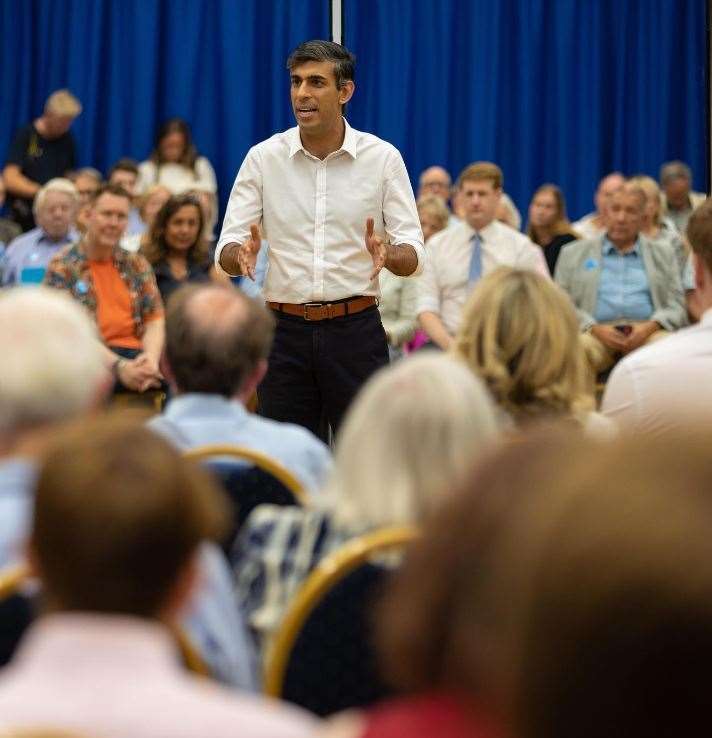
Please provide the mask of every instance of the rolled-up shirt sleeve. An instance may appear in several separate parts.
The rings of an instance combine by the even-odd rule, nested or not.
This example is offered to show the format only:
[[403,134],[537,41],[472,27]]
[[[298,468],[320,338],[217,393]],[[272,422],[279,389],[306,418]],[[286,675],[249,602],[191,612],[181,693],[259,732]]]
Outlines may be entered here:
[[250,226],[254,224],[261,225],[262,219],[262,170],[260,153],[254,146],[246,156],[237,174],[229,199],[221,232],[215,252],[215,264],[219,266],[220,255],[225,245],[231,243],[243,244],[250,235]]
[[422,274],[426,260],[426,256],[422,232],[414,196],[407,170],[398,149],[392,148],[389,155],[389,160],[386,169],[383,196],[383,215],[385,230],[390,242],[395,245],[411,245],[415,250],[418,262],[416,269],[410,276],[417,276]]

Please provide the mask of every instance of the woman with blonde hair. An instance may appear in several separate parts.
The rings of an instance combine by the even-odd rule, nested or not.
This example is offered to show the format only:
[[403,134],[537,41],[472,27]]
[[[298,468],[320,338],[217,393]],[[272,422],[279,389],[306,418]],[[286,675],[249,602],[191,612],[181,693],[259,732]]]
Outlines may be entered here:
[[489,389],[503,413],[518,427],[534,421],[566,418],[579,422],[591,431],[614,427],[600,415],[591,412],[594,406],[592,380],[580,338],[579,327],[573,307],[567,295],[551,281],[529,270],[500,267],[479,282],[464,309],[462,324],[453,344],[453,353],[467,364]]
[[471,465],[498,434],[495,409],[485,389],[466,367],[446,356],[432,353],[409,358],[379,371],[365,386],[348,413],[337,440],[334,470],[324,491],[310,508],[261,505],[252,512],[237,538],[232,557],[238,600],[256,639],[263,643],[277,626],[293,594],[322,557],[352,537],[384,526],[420,524],[470,469]]
[[531,241],[542,248],[550,272],[553,276],[559,254],[564,245],[581,237],[574,230],[567,216],[564,196],[560,188],[553,184],[544,184],[536,190],[529,207],[529,220],[526,232]]

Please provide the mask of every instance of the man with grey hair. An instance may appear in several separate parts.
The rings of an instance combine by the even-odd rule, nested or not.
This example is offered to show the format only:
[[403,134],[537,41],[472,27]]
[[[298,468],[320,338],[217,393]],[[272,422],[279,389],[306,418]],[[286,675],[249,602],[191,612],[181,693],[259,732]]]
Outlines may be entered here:
[[[50,439],[61,424],[96,409],[104,400],[113,386],[113,377],[107,369],[97,331],[88,313],[66,294],[41,286],[0,292],[0,345],[4,357],[0,364],[0,569],[22,561],[29,527],[38,460]],[[244,688],[254,688],[252,650],[241,618],[233,601],[230,571],[225,558],[217,547],[206,543],[201,551],[200,570],[202,585],[183,622],[193,641],[218,678]]]
[[652,244],[641,232],[646,199],[645,194],[638,186],[629,182],[613,194],[607,207],[607,228],[603,235],[570,243],[563,248],[556,265],[555,280],[570,296],[576,309],[582,333],[582,342],[593,370],[598,373],[610,368],[619,358],[649,341],[667,335],[662,331],[672,331],[685,325],[687,320],[678,263],[672,246],[667,243]]
[[692,173],[688,165],[681,161],[670,161],[662,165],[660,172],[660,184],[663,191],[663,197],[664,213],[672,220],[680,234],[684,236],[691,213],[707,198],[705,194],[692,191]]
[[26,232],[35,226],[32,209],[32,203],[41,186],[53,178],[64,176],[75,167],[75,142],[69,130],[74,120],[82,111],[81,103],[67,89],[54,91],[47,99],[42,115],[20,129],[13,139],[2,174],[8,193],[11,216]]
[[42,282],[49,261],[61,248],[77,240],[79,235],[74,228],[74,223],[80,198],[75,187],[69,179],[56,178],[51,180],[39,190],[33,204],[33,212],[38,226],[18,237],[9,244],[0,264],[2,286],[8,286],[22,284],[38,284]]

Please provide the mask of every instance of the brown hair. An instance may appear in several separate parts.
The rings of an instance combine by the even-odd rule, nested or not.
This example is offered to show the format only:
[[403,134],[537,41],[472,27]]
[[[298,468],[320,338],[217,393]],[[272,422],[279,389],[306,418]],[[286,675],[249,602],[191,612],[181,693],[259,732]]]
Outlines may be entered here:
[[228,512],[225,499],[204,472],[183,458],[173,447],[133,418],[109,416],[83,421],[59,434],[44,455],[36,491],[31,547],[36,556],[49,606],[57,609],[123,613],[153,618],[165,604],[178,575],[204,539],[221,537]]
[[[554,236],[569,235],[579,238],[579,236],[574,230],[567,216],[565,198],[563,192],[557,185],[551,183],[542,185],[537,189],[532,197],[532,202],[540,194],[544,192],[550,192],[553,196],[555,200],[557,217],[554,223],[552,230]],[[535,227],[529,222],[526,233],[531,240],[541,246],[547,245],[540,243],[537,236]]]
[[696,254],[703,260],[706,267],[712,274],[712,199],[707,199],[697,208],[693,212],[688,222],[686,234],[692,250]]
[[165,232],[169,221],[183,206],[193,206],[198,210],[199,225],[198,234],[195,242],[188,250],[186,254],[187,261],[197,264],[205,264],[208,260],[209,245],[205,237],[204,213],[199,201],[195,196],[188,194],[172,195],[157,213],[146,239],[141,242],[141,252],[152,266],[167,258],[169,247],[165,239]]
[[163,123],[158,130],[156,137],[153,151],[151,152],[150,159],[156,166],[156,170],[165,162],[163,161],[160,147],[162,140],[170,134],[176,132],[181,134],[184,139],[184,148],[181,157],[177,163],[193,171],[197,180],[198,175],[195,172],[195,165],[198,157],[198,153],[196,148],[192,141],[192,136],[190,128],[187,122],[180,118],[172,118]]
[[122,186],[114,183],[105,182],[99,186],[97,190],[92,193],[89,201],[93,206],[99,198],[105,194],[110,194],[117,197],[121,197],[128,200],[130,205],[132,202],[132,197]]
[[503,173],[499,166],[490,162],[476,162],[467,166],[459,175],[455,186],[460,189],[465,181],[490,181],[495,189],[502,189],[503,185]]
[[260,361],[267,358],[272,342],[275,320],[263,303],[248,297],[231,285],[217,283],[210,285],[187,285],[179,289],[168,301],[166,316],[166,356],[179,391],[224,395],[232,398]]
[[453,350],[487,385],[497,403],[519,423],[551,416],[574,416],[593,408],[591,377],[580,341],[578,321],[569,298],[560,288],[547,279],[531,271],[501,266],[480,281],[465,306],[461,325],[454,342]]

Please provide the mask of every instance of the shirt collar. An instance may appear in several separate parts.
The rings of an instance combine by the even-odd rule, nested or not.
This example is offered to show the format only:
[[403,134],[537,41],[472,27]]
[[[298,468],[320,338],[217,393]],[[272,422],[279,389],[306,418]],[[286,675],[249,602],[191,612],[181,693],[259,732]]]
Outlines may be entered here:
[[43,229],[39,228],[39,232],[37,240],[37,244],[46,242],[52,245],[64,245],[72,242],[76,240],[78,235],[77,231],[71,227],[65,236],[57,240],[51,239],[50,237]]
[[461,221],[468,231],[468,240],[471,240],[478,233],[482,242],[484,242],[494,237],[496,233],[498,225],[498,221],[492,220],[488,225],[478,231],[474,229],[471,225],[465,221]]
[[[343,120],[345,128],[344,140],[340,149],[335,152],[344,151],[355,159],[357,158],[357,145],[358,143],[356,133],[344,116]],[[302,151],[308,154],[302,143],[299,131],[299,127],[296,126],[288,130],[289,156],[291,159],[298,151]]]
[[[609,240],[607,236],[604,236],[602,251],[604,255],[618,254],[619,252],[614,244]],[[632,249],[623,255],[635,254],[637,256],[641,256],[640,241],[640,236],[636,240]]]
[[208,416],[224,416],[228,414],[234,416],[237,420],[247,415],[247,411],[239,400],[227,398],[219,394],[196,393],[184,393],[176,396],[169,400],[163,414],[169,419],[179,419],[183,417]]

